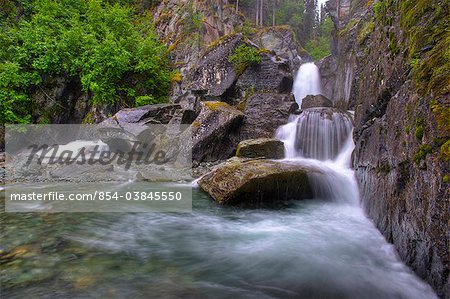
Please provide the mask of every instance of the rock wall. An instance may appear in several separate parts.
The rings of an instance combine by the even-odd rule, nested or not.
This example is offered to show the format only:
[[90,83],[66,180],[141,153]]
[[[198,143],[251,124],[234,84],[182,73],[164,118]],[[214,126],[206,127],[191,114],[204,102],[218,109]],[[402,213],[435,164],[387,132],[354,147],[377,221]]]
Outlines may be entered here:
[[[445,50],[435,53],[432,49],[450,40],[444,32],[431,32],[445,20],[440,11],[449,11],[448,3],[437,1],[436,5],[442,8],[430,7],[434,2],[420,3],[412,1],[353,1],[349,8],[340,1],[331,0],[327,6],[335,20],[336,31],[333,61],[322,62],[323,68],[336,62],[335,87],[327,87],[335,103],[343,108],[355,109],[355,127],[354,136],[356,144],[353,162],[364,208],[388,241],[393,243],[402,259],[421,277],[430,283],[441,298],[450,298],[449,268],[450,258],[450,187],[449,178],[450,168],[448,147],[450,134],[450,106],[448,60],[442,60],[445,55]],[[417,71],[425,68],[433,54],[440,63],[435,67],[447,69],[447,79],[439,79],[445,83],[428,85],[432,87],[420,90],[419,86],[435,81],[439,74],[430,69],[430,76],[417,76]],[[435,37],[429,45],[417,47],[412,39],[417,28],[421,28],[424,41],[429,34]],[[421,13],[420,17],[413,18],[416,13]],[[430,5],[424,8],[417,5]]]

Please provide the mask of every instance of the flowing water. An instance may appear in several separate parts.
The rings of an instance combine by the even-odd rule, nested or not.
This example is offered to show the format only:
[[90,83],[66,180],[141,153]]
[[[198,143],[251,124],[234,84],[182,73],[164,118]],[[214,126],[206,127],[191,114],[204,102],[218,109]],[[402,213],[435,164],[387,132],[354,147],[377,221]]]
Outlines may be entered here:
[[317,95],[321,93],[321,86],[320,75],[318,67],[313,63],[306,63],[301,65],[298,71],[294,82],[292,91],[294,95],[296,101],[299,105],[300,108],[302,103],[303,98],[309,95]]
[[[291,118],[290,123],[279,129],[278,136],[285,141],[287,154],[286,163],[310,164],[323,170],[324,174],[311,177],[316,198],[288,203],[276,209],[241,209],[219,206],[198,189],[194,190],[193,213],[55,214],[2,214],[2,245],[7,252],[13,252],[14,259],[6,261],[1,273],[3,298],[271,298],[398,298],[413,299],[436,298],[433,290],[400,261],[392,245],[388,244],[360,208],[356,183],[350,165],[350,156],[354,146],[346,117],[342,116],[342,124],[329,123],[327,128],[311,135],[324,139],[314,147],[306,150],[296,142],[303,136],[300,116]],[[334,146],[336,150],[323,152],[322,147]],[[328,142],[325,136],[335,136],[336,141]],[[321,118],[318,123],[329,120]],[[304,77],[299,73],[297,80]]]

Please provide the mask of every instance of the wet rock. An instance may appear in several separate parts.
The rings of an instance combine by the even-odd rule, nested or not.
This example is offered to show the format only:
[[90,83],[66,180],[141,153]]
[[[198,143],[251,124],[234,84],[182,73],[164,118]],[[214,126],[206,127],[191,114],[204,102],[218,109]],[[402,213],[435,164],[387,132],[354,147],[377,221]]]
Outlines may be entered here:
[[246,101],[244,110],[245,118],[241,132],[241,140],[249,139],[268,138],[274,137],[276,130],[282,125],[287,123],[291,113],[298,109],[298,105],[291,94],[261,93],[250,96]]
[[191,126],[192,132],[192,156],[194,163],[224,159],[228,158],[234,154],[238,141],[238,131],[244,117],[244,114],[240,111],[223,102],[201,102],[201,112]]
[[322,95],[307,95],[302,101],[301,109],[305,109],[319,107],[332,107],[333,103],[326,97]]
[[236,84],[236,88],[240,90],[240,92],[262,92],[285,93],[291,92],[293,84],[293,78],[291,74],[291,70],[289,66],[289,62],[286,60],[277,60],[277,58],[267,54],[265,54],[260,64],[248,67],[239,78]]
[[294,32],[290,26],[276,26],[274,27],[265,27],[256,33],[252,40],[263,48],[274,53],[277,56],[289,62],[292,73],[296,71],[302,63],[311,59],[305,50],[301,47],[296,38]]
[[243,141],[239,143],[236,154],[237,157],[256,158],[276,159],[280,159],[284,158],[284,143],[278,139],[264,138],[259,139],[252,139]]
[[335,90],[336,86],[337,64],[336,58],[331,55],[322,59],[316,63],[319,68],[320,72],[321,83],[322,91],[323,95],[327,97],[328,99],[333,100],[334,98]]
[[305,166],[289,164],[270,160],[249,160],[237,158],[233,158],[218,166],[216,169],[202,177],[199,181],[199,186],[210,195],[217,202],[221,204],[233,205],[252,206],[267,203],[271,203],[295,199],[301,199],[312,198],[313,194],[308,177],[308,173],[317,172],[319,171]]
[[243,35],[237,34],[225,38],[216,45],[206,51],[201,60],[199,61],[198,66],[192,73],[187,80],[189,85],[184,88],[197,93],[201,93],[206,99],[217,99],[226,93],[233,85],[237,79],[237,75],[232,65],[229,61],[229,57],[233,54],[236,48],[243,43]]
[[177,104],[156,104],[152,105],[148,105],[136,108],[123,109],[116,113],[113,118],[115,120],[120,124],[129,123],[137,123],[141,122],[145,123],[168,124],[177,110],[181,109],[181,106]]

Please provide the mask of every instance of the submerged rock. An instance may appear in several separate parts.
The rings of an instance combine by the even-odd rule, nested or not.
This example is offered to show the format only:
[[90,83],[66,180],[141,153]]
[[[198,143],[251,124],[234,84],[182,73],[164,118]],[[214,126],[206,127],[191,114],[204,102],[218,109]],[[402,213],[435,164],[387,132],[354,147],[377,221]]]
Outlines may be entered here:
[[259,139],[251,139],[240,142],[237,149],[236,156],[238,157],[257,158],[278,159],[282,159],[284,156],[284,143],[278,139],[266,138],[261,138]]
[[315,172],[319,171],[307,166],[291,164],[269,160],[249,160],[238,158],[232,158],[217,167],[216,169],[202,177],[199,181],[199,186],[205,191],[212,196],[215,201],[221,204],[238,205],[250,206],[265,203],[271,203],[295,199],[304,199],[313,197],[313,193],[308,176],[309,173]]
[[233,155],[239,141],[238,136],[239,127],[245,115],[240,111],[223,102],[201,102],[201,112],[191,126],[192,130],[192,156],[194,163],[226,159]]
[[307,95],[302,101],[301,109],[306,109],[320,107],[332,107],[333,103],[326,97],[322,95]]

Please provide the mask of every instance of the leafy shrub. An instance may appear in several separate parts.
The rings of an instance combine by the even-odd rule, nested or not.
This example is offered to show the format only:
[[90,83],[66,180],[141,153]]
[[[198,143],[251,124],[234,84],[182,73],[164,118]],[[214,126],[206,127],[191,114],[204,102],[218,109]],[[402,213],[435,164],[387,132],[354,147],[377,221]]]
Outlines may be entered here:
[[[117,4],[113,1],[93,0],[89,1],[79,0],[34,0],[30,14],[23,16],[16,22],[0,28],[0,74],[1,122],[29,122],[32,104],[28,94],[31,87],[39,85],[43,77],[54,76],[62,76],[79,77],[83,90],[92,94],[92,104],[102,103],[113,104],[122,96],[129,97],[152,96],[154,102],[161,102],[166,100],[170,82],[170,75],[167,50],[158,40],[152,25],[150,16],[136,16],[130,7]],[[141,80],[127,80],[130,74],[137,74]]]
[[229,57],[229,61],[233,66],[237,74],[242,74],[247,67],[260,64],[262,62],[262,58],[259,52],[256,48],[243,44],[236,48],[234,54]]

